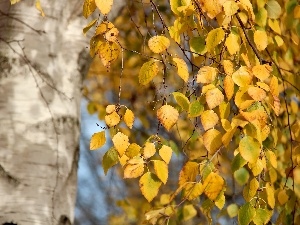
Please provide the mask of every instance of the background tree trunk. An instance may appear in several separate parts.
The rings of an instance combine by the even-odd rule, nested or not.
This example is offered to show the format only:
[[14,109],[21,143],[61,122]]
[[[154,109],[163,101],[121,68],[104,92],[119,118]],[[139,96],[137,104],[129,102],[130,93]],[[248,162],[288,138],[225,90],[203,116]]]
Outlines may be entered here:
[[34,1],[22,1],[11,7],[8,0],[0,0],[0,160],[0,224],[11,222],[19,225],[50,224],[69,224],[73,222],[76,190],[79,131],[79,111],[81,76],[86,62],[83,58],[87,55],[87,49],[88,39],[82,35],[82,28],[89,22],[84,20],[81,13],[83,1],[79,0],[69,0],[65,1],[55,0],[41,2],[46,17],[42,18],[34,6]]

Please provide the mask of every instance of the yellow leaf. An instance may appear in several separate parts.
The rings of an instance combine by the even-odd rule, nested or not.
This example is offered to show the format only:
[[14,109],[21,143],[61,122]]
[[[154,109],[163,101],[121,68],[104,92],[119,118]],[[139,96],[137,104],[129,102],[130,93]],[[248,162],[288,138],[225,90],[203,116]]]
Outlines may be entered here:
[[151,202],[157,195],[160,187],[162,183],[157,177],[156,175],[150,172],[147,172],[140,178],[139,182],[139,186],[141,191],[143,195],[147,200],[149,202]]
[[186,187],[184,188],[185,190],[185,195],[184,197],[191,201],[192,200],[198,197],[203,193],[204,189],[204,187],[202,183],[187,183]]
[[270,87],[266,84],[263,82],[256,82],[256,85],[261,88],[265,90],[267,92],[271,91],[270,90]]
[[269,150],[265,152],[266,154],[267,159],[274,168],[277,168],[277,159],[275,153]]
[[281,47],[284,43],[283,39],[278,35],[277,34],[274,38],[276,43],[278,47]]
[[214,129],[209,129],[211,130],[206,131],[203,136],[203,143],[206,148],[211,155],[212,155],[221,147],[222,143],[222,135],[219,131]]
[[131,144],[130,144],[126,150],[125,154],[130,158],[132,158],[136,156],[140,153],[141,148],[138,144],[134,143],[133,143]]
[[95,3],[97,7],[100,11],[101,13],[106,15],[107,14],[110,12],[113,4],[113,0],[95,0]]
[[96,8],[95,0],[85,0],[83,6],[83,16],[86,18],[94,12]]
[[[208,52],[214,53],[215,47],[219,44],[224,40],[225,34],[224,30],[221,28],[217,28],[212,30],[208,33],[206,40],[206,44]],[[207,2],[211,2],[209,1],[204,1]],[[215,0],[211,0],[213,1]]]
[[148,44],[149,47],[152,52],[156,53],[160,53],[167,49],[169,47],[170,43],[169,39],[168,38],[164,36],[161,36],[157,35],[159,36],[154,36],[149,39]]
[[116,111],[116,106],[114,105],[108,105],[106,108],[106,113],[109,114],[114,113],[112,112]]
[[225,204],[225,198],[224,191],[221,191],[219,195],[218,196],[215,201],[215,205],[221,210],[222,210]]
[[239,2],[238,3],[241,8],[245,9],[248,13],[249,15],[250,13],[250,17],[252,21],[255,21],[255,15],[253,11],[253,7],[250,1],[248,0],[239,0]]
[[272,67],[267,64],[263,64],[265,65],[257,65],[252,68],[252,72],[254,75],[256,77],[262,81],[266,80],[270,75],[270,72],[272,72]]
[[15,4],[21,0],[10,0],[11,5]]
[[92,20],[84,29],[83,27],[83,31],[84,35],[85,35],[89,29],[95,25],[97,21],[97,19]]
[[115,27],[111,29],[105,33],[105,36],[104,36],[107,41],[112,42],[116,42],[118,37],[119,32],[117,28],[116,29]]
[[186,221],[187,221],[193,218],[197,215],[197,212],[195,208],[192,204],[187,205],[186,203],[183,207],[182,212],[183,219],[181,220]]
[[241,87],[244,87],[249,85],[252,81],[252,76],[249,72],[248,68],[244,66],[241,66],[239,69],[232,74],[232,78],[235,84],[236,84]]
[[266,92],[262,89],[258,87],[250,86],[248,89],[248,94],[256,101],[263,101],[266,97]]
[[248,202],[255,196],[259,187],[259,182],[255,179],[257,178],[253,178],[250,182],[249,181],[243,190],[243,195],[244,199]]
[[279,96],[279,92],[278,81],[277,77],[273,76],[272,77],[270,83],[270,91],[273,96],[274,98],[274,96],[278,97]]
[[129,178],[136,178],[141,176],[144,172],[144,162],[142,158],[138,156],[131,159],[129,160],[125,166],[124,171],[124,179]]
[[114,24],[108,21],[105,21],[101,23],[97,28],[95,32],[95,35],[105,35],[105,33],[106,33],[112,29],[115,28]]
[[282,189],[284,190],[279,191],[278,196],[278,200],[280,204],[281,205],[282,205],[286,204],[289,199],[289,197],[286,192],[286,190]]
[[169,105],[163,105],[157,112],[157,116],[160,122],[166,129],[168,131],[174,126],[178,119],[179,115],[178,111],[173,107]]
[[176,64],[177,70],[178,75],[186,82],[188,82],[189,75],[188,68],[187,64],[186,63],[183,59],[179,58],[173,58],[173,60]]
[[151,59],[151,61],[144,63],[141,68],[139,72],[139,83],[143,85],[145,85],[149,83],[158,73],[158,67],[154,60],[153,62]]
[[225,131],[229,131],[233,128],[232,127],[230,123],[227,119],[221,119],[221,123],[223,128],[224,128]]
[[300,19],[300,5],[297,5],[294,9],[294,13],[293,11],[294,15],[295,20],[296,19]]
[[227,48],[229,53],[232,55],[236,54],[239,50],[240,49],[239,36],[236,35],[232,33],[230,33],[226,39],[225,44],[225,45]]
[[208,0],[210,1],[204,0],[199,0],[200,3],[202,7],[200,8],[205,11],[210,19],[211,19],[215,18],[218,14],[222,12],[222,5],[224,1],[218,0]]
[[237,128],[235,127],[233,127],[233,128],[227,131],[222,137],[222,142],[226,148],[227,148],[229,144],[233,137],[233,135],[234,135]]
[[120,117],[114,110],[114,112],[110,114],[105,116],[105,120],[106,124],[110,127],[116,126],[120,121]]
[[223,60],[222,62],[224,70],[226,74],[227,75],[231,76],[234,71],[234,67],[232,62],[229,60]]
[[275,206],[275,202],[274,191],[274,187],[272,186],[268,183],[267,183],[265,188],[266,188],[267,197],[268,205],[273,209]]
[[281,35],[281,30],[280,25],[278,20],[276,20],[268,19],[268,24],[271,29],[278,34]]
[[114,146],[118,152],[121,157],[125,152],[129,145],[129,140],[128,136],[122,133],[123,132],[118,132],[112,139],[112,141],[114,145]]
[[225,183],[223,178],[217,174],[213,172],[212,171],[204,181],[203,184],[204,188],[204,192],[210,200],[214,201],[218,196],[222,190],[224,186]]
[[254,176],[258,176],[263,170],[264,169],[266,168],[266,161],[264,157],[262,159],[258,158],[256,162],[252,163],[249,162],[248,165],[249,169],[251,170]]
[[117,59],[119,55],[120,51],[120,48],[118,44],[114,42],[102,42],[98,50],[98,53],[100,58],[102,62],[105,67],[109,67],[111,63]]
[[252,102],[256,102],[248,95],[247,91],[247,87],[243,88],[244,87],[240,87],[235,96],[235,100],[234,98],[235,103],[239,109],[243,109],[247,108],[252,104],[254,103]]
[[208,83],[212,83],[215,79],[217,75],[217,69],[213,67],[208,66],[204,66],[202,67],[201,67],[197,75],[197,83],[201,83],[205,84]]
[[159,149],[159,154],[164,161],[165,161],[168,165],[170,161],[172,156],[172,151],[171,147],[164,145]]
[[[127,162],[130,158],[127,158],[129,157],[125,154],[124,153],[121,157],[119,156],[118,155],[120,164],[123,168],[125,166]],[[119,155],[118,151],[117,154]]]
[[199,173],[199,167],[198,163],[194,162],[192,162],[188,161],[183,167],[179,174],[179,186],[181,186],[185,184],[187,182],[195,182],[196,178],[196,177]]
[[238,213],[238,208],[237,204],[233,203],[234,204],[230,204],[227,208],[227,212],[230,218],[236,217]]
[[36,0],[35,5],[35,6],[39,12],[40,12],[42,17],[46,16],[45,15],[45,14],[41,6],[40,0]]
[[213,88],[215,89],[209,90],[206,94],[206,102],[210,110],[211,109],[212,109],[220,105],[224,100],[224,96],[221,91],[217,88]]
[[233,97],[234,91],[234,84],[233,80],[231,76],[227,75],[224,80],[223,85],[224,83],[224,88],[226,96],[228,101]]
[[134,121],[134,115],[132,111],[128,109],[127,108],[124,116],[124,121],[127,126],[131,129],[132,129]]
[[147,159],[151,157],[156,153],[156,149],[154,143],[148,142],[146,142],[143,148],[143,155],[145,159]]
[[208,110],[204,111],[201,115],[201,122],[203,127],[205,131],[211,128],[212,128],[218,123],[219,119],[217,114],[212,110]]
[[226,103],[225,101],[223,102],[219,105],[219,117],[222,119],[227,119],[229,117],[230,113],[230,109],[231,107],[229,102]]
[[251,163],[255,163],[257,160],[259,156],[261,151],[261,147],[258,141],[253,138],[250,136],[244,136],[241,140],[239,144],[239,151],[242,157],[246,160]]
[[105,131],[101,131],[103,132],[94,133],[91,138],[90,143],[90,150],[94,150],[99,148],[103,146],[105,144],[106,140],[105,135]]
[[255,43],[257,48],[259,51],[263,51],[267,46],[268,44],[268,40],[267,33],[265,31],[257,30],[256,30],[254,34],[254,43]]
[[237,13],[237,12],[239,8],[236,2],[232,1],[226,1],[226,3],[225,1],[223,5],[224,11],[226,16],[230,17]]
[[154,169],[157,176],[165,185],[168,179],[168,166],[164,161],[158,160],[153,160],[154,165]]

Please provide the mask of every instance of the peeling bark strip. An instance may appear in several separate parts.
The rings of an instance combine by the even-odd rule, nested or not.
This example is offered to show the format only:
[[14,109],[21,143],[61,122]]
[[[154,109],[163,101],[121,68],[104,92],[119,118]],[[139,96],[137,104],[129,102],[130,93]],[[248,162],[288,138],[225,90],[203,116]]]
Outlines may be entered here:
[[82,34],[82,29],[86,22],[81,15],[82,0],[70,0],[64,1],[56,0],[43,2],[42,7],[47,17],[42,18],[34,6],[35,0],[23,1],[11,6],[8,0],[0,0],[0,224],[36,225],[52,224],[72,224],[74,216],[74,208],[76,192],[77,177],[76,173],[78,156],[80,91],[81,81],[81,69],[82,65],[78,66],[81,57],[86,50],[86,39]]

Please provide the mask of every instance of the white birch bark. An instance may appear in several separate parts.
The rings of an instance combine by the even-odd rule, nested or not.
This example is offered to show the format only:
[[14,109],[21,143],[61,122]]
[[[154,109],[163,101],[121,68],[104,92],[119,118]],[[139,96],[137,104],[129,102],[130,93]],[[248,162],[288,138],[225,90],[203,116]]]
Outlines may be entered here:
[[88,40],[82,33],[82,29],[88,22],[83,18],[81,13],[83,0],[57,0],[41,1],[46,17],[42,18],[34,6],[34,0],[23,0],[15,5],[11,6],[8,0],[0,0],[0,159],[0,224],[11,222],[19,225],[68,224],[73,223],[76,191],[79,132],[79,111],[81,76],[80,65],[85,62],[81,60],[87,50]]

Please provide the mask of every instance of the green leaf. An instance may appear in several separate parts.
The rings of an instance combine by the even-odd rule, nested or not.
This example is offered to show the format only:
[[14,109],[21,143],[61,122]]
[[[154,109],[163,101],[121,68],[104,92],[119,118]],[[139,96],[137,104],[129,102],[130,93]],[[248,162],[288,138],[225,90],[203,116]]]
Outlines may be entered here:
[[256,210],[256,214],[254,218],[253,217],[253,222],[257,225],[263,225],[267,224],[270,220],[272,215],[272,211],[270,211],[266,209],[261,208],[257,208]]
[[188,205],[184,205],[183,208],[183,221],[186,221],[191,219],[197,215],[197,211],[196,210],[192,204]]
[[266,3],[266,7],[268,15],[268,18],[273,19],[278,19],[280,17],[281,13],[281,7],[277,1],[275,0],[271,0]]
[[238,215],[238,208],[237,204],[230,204],[227,208],[227,212],[230,218],[232,218]]
[[248,202],[239,209],[238,216],[239,225],[247,225],[252,221],[255,216],[256,212],[253,206]]
[[255,15],[255,20],[256,24],[257,24],[261,27],[265,27],[267,22],[267,10],[265,8],[261,8]]
[[[191,38],[189,42],[190,46],[190,49],[193,53],[194,51],[193,55],[194,57],[198,57],[197,56],[205,54],[207,51],[206,45],[205,43],[205,39],[203,37],[199,36],[200,37],[195,37]],[[196,53],[198,54],[195,54]]]
[[145,198],[150,202],[157,196],[159,189],[162,183],[157,177],[156,175],[150,172],[146,172],[140,179],[139,182],[139,186],[142,193]]
[[111,147],[104,155],[102,161],[102,163],[105,175],[107,174],[108,169],[109,169],[113,166],[117,164],[119,160],[118,159],[118,154],[117,150],[113,147]]
[[194,101],[190,104],[189,109],[188,116],[191,117],[196,117],[200,116],[203,111],[204,111],[204,107],[200,102],[196,100],[197,101]]
[[212,30],[208,33],[206,40],[206,44],[208,52],[214,52],[215,48],[220,42],[224,40],[225,34],[224,30],[221,28],[217,28]]
[[160,160],[153,160],[154,165],[154,169],[157,176],[165,185],[168,179],[168,166],[164,161]]
[[183,94],[179,92],[174,92],[172,93],[178,105],[184,110],[188,111],[189,109],[190,102],[188,98]]
[[249,174],[248,170],[243,167],[234,172],[234,176],[235,180],[239,183],[238,184],[242,186],[243,185],[247,183],[249,179]]
[[103,146],[105,143],[106,142],[105,131],[101,131],[103,132],[94,133],[91,138],[90,143],[90,150],[95,150]]
[[144,63],[141,68],[139,72],[139,83],[143,85],[145,85],[149,83],[158,73],[158,68],[157,64],[153,61],[151,59],[151,61]]
[[256,162],[260,154],[261,147],[259,142],[255,139],[250,136],[244,136],[240,142],[239,145],[239,151],[242,157],[249,162],[252,163]]
[[232,172],[234,172],[244,166],[247,162],[240,154],[239,152],[234,158],[231,165]]

